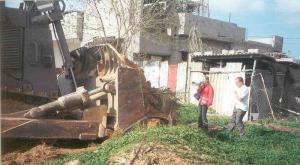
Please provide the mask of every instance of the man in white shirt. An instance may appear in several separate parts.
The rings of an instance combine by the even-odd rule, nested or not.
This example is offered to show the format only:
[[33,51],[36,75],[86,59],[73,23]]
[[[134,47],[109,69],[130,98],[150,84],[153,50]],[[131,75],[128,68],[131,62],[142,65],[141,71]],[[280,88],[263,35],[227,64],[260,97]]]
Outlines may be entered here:
[[237,88],[233,91],[234,99],[234,108],[233,113],[231,119],[231,121],[228,126],[229,131],[232,131],[235,127],[238,128],[239,131],[241,136],[245,135],[244,134],[244,126],[243,121],[242,121],[244,116],[248,110],[249,88],[244,85],[244,79],[241,77],[237,77],[235,80],[235,84]]

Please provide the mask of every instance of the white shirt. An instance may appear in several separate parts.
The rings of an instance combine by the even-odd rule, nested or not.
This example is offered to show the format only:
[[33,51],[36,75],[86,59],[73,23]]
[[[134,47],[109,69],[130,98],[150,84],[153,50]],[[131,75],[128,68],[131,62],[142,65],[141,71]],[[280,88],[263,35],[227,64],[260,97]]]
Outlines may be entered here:
[[247,88],[244,84],[242,87],[234,89],[236,90],[234,91],[236,91],[238,95],[241,100],[238,100],[235,96],[234,99],[234,108],[236,109],[240,109],[244,111],[248,111],[248,103],[249,95],[249,91],[248,86]]

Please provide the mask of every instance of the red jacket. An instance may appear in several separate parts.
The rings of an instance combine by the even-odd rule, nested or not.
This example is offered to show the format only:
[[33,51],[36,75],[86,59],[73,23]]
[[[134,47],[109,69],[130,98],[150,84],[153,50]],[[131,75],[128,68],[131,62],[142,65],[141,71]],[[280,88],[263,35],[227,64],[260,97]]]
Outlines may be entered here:
[[200,105],[204,105],[211,106],[213,102],[214,92],[213,87],[209,84],[205,86],[204,84],[201,84],[197,90],[197,91],[200,95],[200,97],[199,101]]

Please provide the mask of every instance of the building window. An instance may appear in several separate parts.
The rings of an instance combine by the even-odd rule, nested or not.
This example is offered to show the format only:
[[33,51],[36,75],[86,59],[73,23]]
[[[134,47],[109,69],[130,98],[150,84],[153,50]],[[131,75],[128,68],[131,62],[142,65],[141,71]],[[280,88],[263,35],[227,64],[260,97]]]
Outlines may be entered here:
[[226,62],[220,61],[213,61],[215,62],[210,62],[210,68],[225,68],[226,66]]

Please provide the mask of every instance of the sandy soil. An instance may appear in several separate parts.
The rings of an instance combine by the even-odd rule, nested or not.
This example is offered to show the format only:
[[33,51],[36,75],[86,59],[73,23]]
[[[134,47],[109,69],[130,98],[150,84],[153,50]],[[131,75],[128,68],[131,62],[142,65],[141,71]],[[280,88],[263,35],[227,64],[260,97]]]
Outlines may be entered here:
[[[33,143],[28,141],[26,145],[26,141],[22,141],[23,145],[18,146],[10,145],[10,148],[6,148],[7,151],[3,152],[7,152],[0,156],[2,160],[2,165],[28,165],[45,163],[45,162],[60,158],[65,155],[68,154],[72,154],[81,152],[86,151],[91,151],[96,149],[96,145],[92,143],[84,145],[71,145],[67,146],[59,147],[54,146],[45,144],[46,143],[40,144],[27,144],[29,143]],[[8,142],[16,144],[15,140],[14,142]],[[12,148],[12,147],[16,147],[17,148]]]

